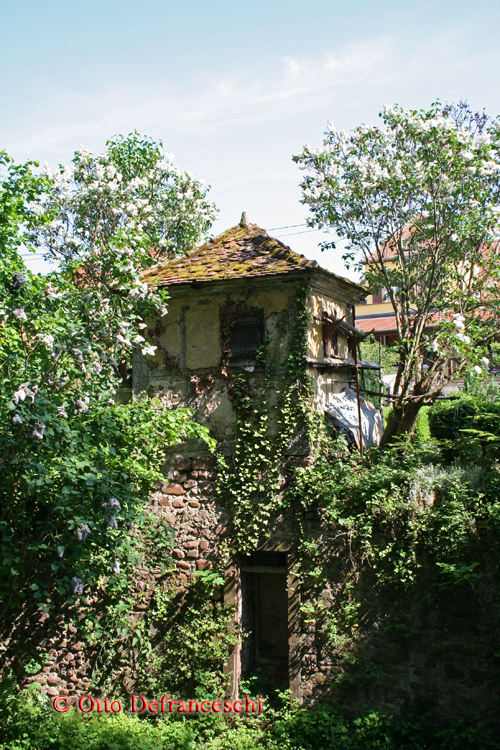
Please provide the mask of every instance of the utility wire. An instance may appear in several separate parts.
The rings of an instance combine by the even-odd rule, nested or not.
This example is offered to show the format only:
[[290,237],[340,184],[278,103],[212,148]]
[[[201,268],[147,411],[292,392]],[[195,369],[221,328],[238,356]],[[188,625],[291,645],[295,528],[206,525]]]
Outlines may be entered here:
[[322,231],[324,230],[317,229],[313,229],[311,230],[307,230],[299,232],[291,233],[283,235],[277,238],[279,239],[283,237],[287,237],[301,234],[315,232]]
[[307,226],[306,222],[301,224],[295,225],[291,225],[280,227],[275,228],[271,228],[267,231],[275,231],[290,228],[294,228],[303,226]]

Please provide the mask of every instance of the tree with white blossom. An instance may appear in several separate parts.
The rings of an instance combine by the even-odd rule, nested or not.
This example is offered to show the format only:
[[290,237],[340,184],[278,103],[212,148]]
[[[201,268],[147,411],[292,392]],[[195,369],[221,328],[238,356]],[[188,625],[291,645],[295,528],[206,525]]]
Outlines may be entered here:
[[[499,336],[500,262],[498,247],[500,204],[500,123],[472,113],[466,104],[443,107],[438,101],[427,111],[406,110],[396,106],[383,106],[383,126],[362,125],[351,131],[338,132],[329,122],[322,147],[313,150],[307,145],[293,158],[307,174],[302,181],[303,201],[311,210],[310,226],[330,229],[348,247],[343,259],[364,269],[367,287],[384,289],[394,311],[398,336],[399,361],[394,388],[393,409],[382,438],[382,444],[413,431],[420,407],[437,396],[449,381],[467,373],[475,377],[485,377],[489,367],[489,344]],[[323,249],[335,249],[335,240],[323,242]]]
[[[35,162],[18,165],[0,151],[0,248],[0,556],[0,610],[5,618],[30,598],[44,608],[100,588],[123,595],[130,588],[130,575],[141,556],[151,523],[145,511],[151,486],[162,478],[159,470],[165,448],[185,436],[209,438],[206,430],[192,422],[189,410],[167,411],[159,401],[137,400],[122,405],[117,394],[136,348],[149,358],[158,354],[146,322],[166,312],[167,296],[149,289],[141,280],[141,271],[165,258],[181,254],[207,234],[216,209],[207,199],[208,187],[173,165],[173,157],[162,153],[160,144],[136,134],[111,140],[103,153],[95,157],[86,149],[77,150],[72,165],[39,171]],[[28,271],[20,254],[28,250],[43,251],[57,262],[57,269],[45,277]]]

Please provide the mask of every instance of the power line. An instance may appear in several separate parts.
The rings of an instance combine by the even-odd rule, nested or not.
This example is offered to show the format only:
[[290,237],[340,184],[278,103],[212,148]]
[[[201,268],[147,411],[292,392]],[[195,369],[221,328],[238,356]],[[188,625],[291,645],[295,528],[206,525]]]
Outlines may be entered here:
[[311,230],[307,230],[299,232],[286,234],[279,237],[277,238],[279,239],[283,237],[287,237],[301,234],[315,232],[322,231],[324,230],[317,229],[313,229]]
[[303,226],[307,226],[306,222],[301,224],[295,225],[290,225],[282,227],[272,228],[271,228],[267,231],[275,231],[290,228],[294,228]]

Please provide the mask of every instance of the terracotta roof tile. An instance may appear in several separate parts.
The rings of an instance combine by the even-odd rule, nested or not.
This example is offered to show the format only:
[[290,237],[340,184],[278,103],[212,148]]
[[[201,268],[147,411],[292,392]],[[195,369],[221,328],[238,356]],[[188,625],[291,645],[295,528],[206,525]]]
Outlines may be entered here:
[[256,225],[250,223],[246,225],[237,225],[180,258],[174,259],[150,269],[143,274],[143,280],[151,284],[171,285],[177,283],[196,282],[271,275],[293,272],[299,270],[320,268],[318,263],[292,251],[289,247]]

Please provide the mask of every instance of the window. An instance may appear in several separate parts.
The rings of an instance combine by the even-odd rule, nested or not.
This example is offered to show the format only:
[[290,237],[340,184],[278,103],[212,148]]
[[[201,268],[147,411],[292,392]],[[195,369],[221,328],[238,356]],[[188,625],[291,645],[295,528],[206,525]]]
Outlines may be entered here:
[[247,366],[256,364],[256,355],[264,340],[264,321],[262,311],[250,314],[237,316],[232,323],[229,335],[228,346],[228,361],[230,366]]
[[335,357],[339,355],[338,342],[338,334],[337,329],[341,321],[336,321],[330,320],[323,312],[322,327],[324,357]]
[[329,357],[338,356],[338,337],[337,330],[328,336],[324,341],[324,353],[325,357]]

